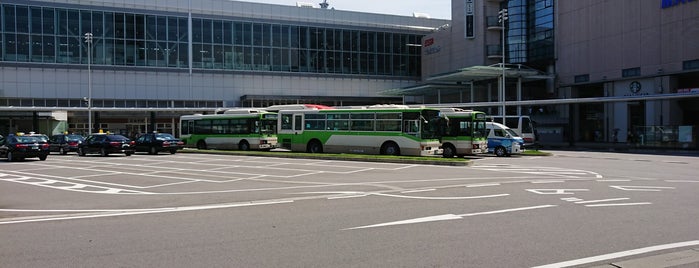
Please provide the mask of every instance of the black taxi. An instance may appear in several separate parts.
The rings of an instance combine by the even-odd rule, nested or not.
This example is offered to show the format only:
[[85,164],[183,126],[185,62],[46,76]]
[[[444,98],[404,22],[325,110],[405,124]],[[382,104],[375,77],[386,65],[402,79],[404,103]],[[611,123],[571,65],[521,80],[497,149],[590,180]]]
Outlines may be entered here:
[[6,158],[8,162],[17,161],[21,161],[27,158],[38,158],[42,161],[46,160],[49,153],[49,144],[47,140],[38,135],[33,134],[31,135],[26,135],[22,133],[11,134],[6,137],[0,136],[0,158]]

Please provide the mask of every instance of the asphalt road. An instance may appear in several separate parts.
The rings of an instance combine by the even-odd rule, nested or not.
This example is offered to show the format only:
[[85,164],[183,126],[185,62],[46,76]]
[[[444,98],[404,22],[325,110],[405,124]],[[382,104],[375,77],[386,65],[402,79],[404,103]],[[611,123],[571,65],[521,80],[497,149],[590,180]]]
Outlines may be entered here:
[[475,165],[462,167],[197,154],[86,157],[51,155],[46,161],[0,162],[0,267],[475,267],[594,266],[685,250],[699,252],[699,197],[698,157],[556,151],[548,157],[486,157],[475,160]]

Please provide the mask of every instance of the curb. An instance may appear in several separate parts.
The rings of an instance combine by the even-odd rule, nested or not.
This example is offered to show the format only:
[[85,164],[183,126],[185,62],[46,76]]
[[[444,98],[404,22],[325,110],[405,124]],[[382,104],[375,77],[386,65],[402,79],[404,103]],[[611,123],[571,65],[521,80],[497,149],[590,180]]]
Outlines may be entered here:
[[352,154],[353,157],[331,156],[318,155],[316,156],[307,155],[279,154],[260,152],[255,151],[248,153],[244,151],[229,151],[207,150],[202,151],[200,150],[181,150],[177,153],[191,153],[206,154],[225,155],[248,156],[270,157],[287,158],[301,158],[319,160],[357,161],[360,162],[376,162],[387,163],[408,164],[434,165],[451,166],[472,166],[474,162],[464,158],[464,161],[441,161],[425,159],[427,160],[395,159],[380,159],[367,154],[366,158],[358,157],[356,156],[363,156],[358,154]]

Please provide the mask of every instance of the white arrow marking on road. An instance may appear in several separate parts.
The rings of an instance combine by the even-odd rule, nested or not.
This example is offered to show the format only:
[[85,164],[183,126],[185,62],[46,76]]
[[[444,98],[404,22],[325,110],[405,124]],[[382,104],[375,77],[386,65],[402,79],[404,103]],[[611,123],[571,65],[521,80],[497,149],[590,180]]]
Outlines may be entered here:
[[345,230],[349,230],[370,228],[409,224],[430,222],[437,221],[453,220],[462,219],[466,217],[495,214],[511,212],[544,208],[554,207],[557,205],[540,205],[542,206],[537,206],[517,208],[483,212],[471,213],[458,215],[452,214],[448,214],[425,217],[406,220],[390,222],[378,224],[357,227],[342,229]]

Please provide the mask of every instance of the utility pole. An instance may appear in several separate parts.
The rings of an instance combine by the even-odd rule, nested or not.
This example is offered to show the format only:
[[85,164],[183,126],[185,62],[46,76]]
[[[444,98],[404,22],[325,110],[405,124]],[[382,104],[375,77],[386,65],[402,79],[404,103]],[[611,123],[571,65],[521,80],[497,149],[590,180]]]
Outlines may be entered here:
[[501,64],[502,70],[502,80],[501,84],[502,104],[502,124],[505,125],[506,119],[506,88],[505,84],[506,84],[505,70],[506,70],[505,66],[506,60],[506,34],[505,36],[506,29],[506,25],[505,23],[508,19],[508,11],[506,8],[499,11],[498,16],[499,20],[498,20],[502,27],[502,66]]
[[88,95],[87,99],[88,121],[88,134],[91,135],[93,127],[92,124],[92,110],[91,112],[92,104],[92,90],[91,67],[91,57],[92,51],[93,35],[90,31],[84,34],[85,42],[87,44],[88,52],[88,60],[87,64],[88,68]]

